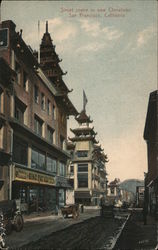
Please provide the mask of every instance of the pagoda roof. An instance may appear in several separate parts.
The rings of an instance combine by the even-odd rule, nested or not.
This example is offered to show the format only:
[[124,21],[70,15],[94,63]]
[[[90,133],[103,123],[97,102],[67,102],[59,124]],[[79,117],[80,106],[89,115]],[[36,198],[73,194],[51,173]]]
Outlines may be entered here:
[[83,123],[92,123],[93,122],[90,118],[90,116],[87,116],[86,111],[84,110],[82,110],[78,116],[78,117],[75,118],[78,122],[82,124]]
[[46,21],[46,30],[43,36],[41,46],[40,44],[41,49],[43,47],[51,47],[55,48],[55,46],[53,45],[51,37],[49,32],[48,31],[48,21]]
[[93,155],[93,158],[97,160],[97,159],[105,163],[106,162],[108,162],[108,158],[107,155],[102,151],[104,151],[101,147],[101,145],[94,145],[94,150],[92,151]]
[[72,138],[69,137],[68,139],[73,142],[80,141],[93,141],[93,143],[97,143],[96,144],[100,142],[98,140],[97,142],[94,136],[84,136],[82,137],[76,136]]
[[101,145],[94,145],[94,148],[93,153],[95,151],[99,151],[103,152],[104,151],[101,147]]
[[92,135],[97,135],[97,134],[94,130],[94,126],[93,128],[87,127],[78,127],[80,128],[70,129],[72,133],[73,132],[75,135],[82,135],[80,134],[88,135],[90,133]]

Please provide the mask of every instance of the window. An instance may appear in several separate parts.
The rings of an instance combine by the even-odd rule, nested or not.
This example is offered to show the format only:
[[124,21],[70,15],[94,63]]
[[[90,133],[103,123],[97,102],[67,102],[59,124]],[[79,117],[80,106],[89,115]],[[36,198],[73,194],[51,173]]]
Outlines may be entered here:
[[15,65],[16,77],[16,81],[19,85],[20,84],[21,76],[21,69],[19,64],[16,60]]
[[42,136],[42,131],[43,121],[39,118],[36,116],[34,118],[34,130],[37,135]]
[[45,110],[45,97],[43,93],[41,93],[41,106],[42,110]]
[[47,101],[47,114],[50,115],[50,103],[51,105],[49,98]]
[[53,120],[56,120],[56,109],[54,104],[53,103],[52,110],[52,116]]
[[84,165],[78,164],[78,172],[77,176],[78,180],[78,188],[87,188],[88,186],[88,164],[82,164]]
[[59,175],[62,176],[66,176],[66,167],[64,163],[60,162],[59,165]]
[[15,104],[15,118],[21,123],[25,122],[24,121],[24,114],[22,110]]
[[83,174],[79,173],[78,174],[78,188],[88,188],[88,173],[81,173]]
[[32,149],[31,162],[31,167],[34,168],[38,169],[45,170],[45,164],[46,166],[45,161],[45,154],[41,152],[40,152],[36,149]]
[[87,157],[88,155],[88,151],[84,151],[86,150],[82,151],[77,151],[77,156],[80,157]]
[[19,99],[16,97],[15,98],[15,103],[14,116],[18,122],[22,123],[23,125],[24,121],[24,114],[26,109],[26,105]]
[[34,89],[34,101],[37,103],[39,103],[39,97],[38,88],[35,84]]
[[47,138],[48,140],[52,145],[53,141],[53,136],[54,130],[48,126],[47,129]]
[[23,86],[26,91],[28,91],[28,76],[26,72],[24,70],[23,75]]
[[26,143],[22,140],[19,138],[15,136],[13,138],[13,162],[14,162],[27,166],[28,164],[28,147],[27,143]]
[[88,164],[84,164],[86,165],[78,165],[78,172],[88,172]]
[[57,169],[57,164],[56,160],[50,157],[47,157],[47,160],[46,165],[47,171],[49,171],[53,173],[56,173]]

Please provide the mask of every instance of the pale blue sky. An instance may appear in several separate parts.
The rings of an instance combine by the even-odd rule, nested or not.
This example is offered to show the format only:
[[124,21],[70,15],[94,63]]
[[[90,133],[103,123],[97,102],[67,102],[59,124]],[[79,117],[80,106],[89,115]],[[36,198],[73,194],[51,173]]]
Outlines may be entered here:
[[[110,180],[117,177],[123,180],[127,178],[144,178],[144,173],[147,169],[146,143],[143,139],[143,133],[147,109],[149,93],[156,89],[157,83],[157,49],[156,45],[157,41],[156,33],[157,27],[157,1],[149,1],[59,1],[6,1],[2,2],[2,20],[11,19],[17,24],[17,31],[23,28],[23,39],[34,49],[38,49],[38,20],[40,20],[40,26],[41,38],[45,28],[45,21],[48,20],[49,24],[49,31],[56,46],[56,51],[63,60],[61,64],[62,69],[69,72],[64,79],[69,88],[75,89],[69,96],[79,111],[82,109],[82,91],[85,90],[88,99],[87,112],[93,118],[95,130],[98,132],[97,138],[108,155],[110,160],[107,166]],[[98,14],[98,8],[105,11],[98,17],[80,17],[76,9],[88,9],[88,14]],[[124,17],[109,17],[110,9],[112,14],[124,14]],[[69,119],[69,123],[72,128],[77,125],[73,119]],[[70,17],[67,10],[73,8],[74,17]],[[106,17],[103,16],[106,9]],[[67,11],[62,12],[62,8]]]

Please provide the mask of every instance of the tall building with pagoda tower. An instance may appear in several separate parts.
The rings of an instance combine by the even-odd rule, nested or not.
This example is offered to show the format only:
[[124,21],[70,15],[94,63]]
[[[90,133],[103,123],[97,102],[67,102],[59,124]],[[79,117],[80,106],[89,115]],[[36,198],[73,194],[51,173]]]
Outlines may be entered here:
[[86,113],[85,106],[80,113],[76,118],[77,123],[78,121],[78,127],[74,129],[71,129],[71,131],[74,135],[74,137],[70,138],[67,146],[68,151],[71,153],[71,160],[69,165],[68,170],[69,175],[71,184],[74,189],[74,198],[76,203],[80,203],[86,205],[99,205],[101,197],[105,197],[107,190],[107,174],[106,169],[107,155],[105,155],[103,150],[96,139],[96,133],[91,125],[93,121],[90,118]]
[[[63,60],[58,58],[59,57],[55,50],[55,46],[49,32],[48,31],[48,21],[46,21],[46,29],[44,35],[43,33],[42,41],[40,45],[40,51],[39,55],[40,61],[40,66],[42,70],[51,82],[52,85],[56,90],[55,100],[57,104],[58,108],[58,123],[62,125],[58,128],[57,140],[62,149],[67,136],[66,134],[67,132],[67,123],[66,119],[67,119],[70,113],[75,116],[78,114],[76,110],[72,104],[67,94],[73,91],[69,90],[65,83],[63,79],[63,76],[67,74],[67,72],[63,72],[61,68],[59,63]],[[52,108],[53,110],[54,116],[56,112],[55,108],[56,109],[55,105]],[[38,53],[36,52],[33,54],[37,57],[38,57]]]
[[79,114],[67,95],[70,91],[62,79],[63,73],[59,65],[60,60],[57,55],[48,30],[48,21],[46,24],[46,30],[43,36],[40,48],[40,63],[35,56],[32,49],[25,42],[22,36],[22,30],[16,32],[16,26],[11,20],[7,20],[0,23],[0,36],[1,40],[0,45],[0,200],[8,200],[13,199],[17,200],[21,211],[28,213],[37,212],[46,210],[51,211],[56,210],[65,204],[65,199],[66,189],[70,188],[67,178],[67,162],[70,157],[66,150],[65,143],[67,139],[67,119],[70,115],[75,116]]

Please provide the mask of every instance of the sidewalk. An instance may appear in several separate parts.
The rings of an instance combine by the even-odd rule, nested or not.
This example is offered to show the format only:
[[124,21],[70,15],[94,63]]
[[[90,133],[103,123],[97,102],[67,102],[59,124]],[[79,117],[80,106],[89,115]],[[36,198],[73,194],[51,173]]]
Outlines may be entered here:
[[60,213],[58,216],[48,213],[42,214],[41,212],[38,216],[34,214],[33,214],[29,216],[24,216],[24,229],[20,232],[19,233],[14,231],[6,238],[6,245],[12,249],[19,248],[25,245],[38,240],[43,237],[51,234],[51,233],[59,231],[64,229],[70,226],[75,224],[80,223],[93,217],[99,216],[100,214],[100,209],[87,210],[85,209],[84,213],[80,213],[79,218],[75,219],[71,218],[64,219]]
[[136,221],[136,224],[139,228],[139,235],[141,236],[137,243],[137,247],[140,247],[142,249],[155,249],[157,244],[158,244],[157,240],[158,240],[158,222],[150,215],[148,215],[147,218],[147,223],[148,224],[144,225],[144,222],[141,220]]
[[142,213],[141,211],[135,210],[132,215],[125,228],[121,235],[121,236],[116,245],[114,249],[127,249],[125,250],[136,249],[134,250],[141,249],[153,250],[156,248],[158,236],[158,223],[154,218],[149,215],[147,217],[147,225],[144,225]]

